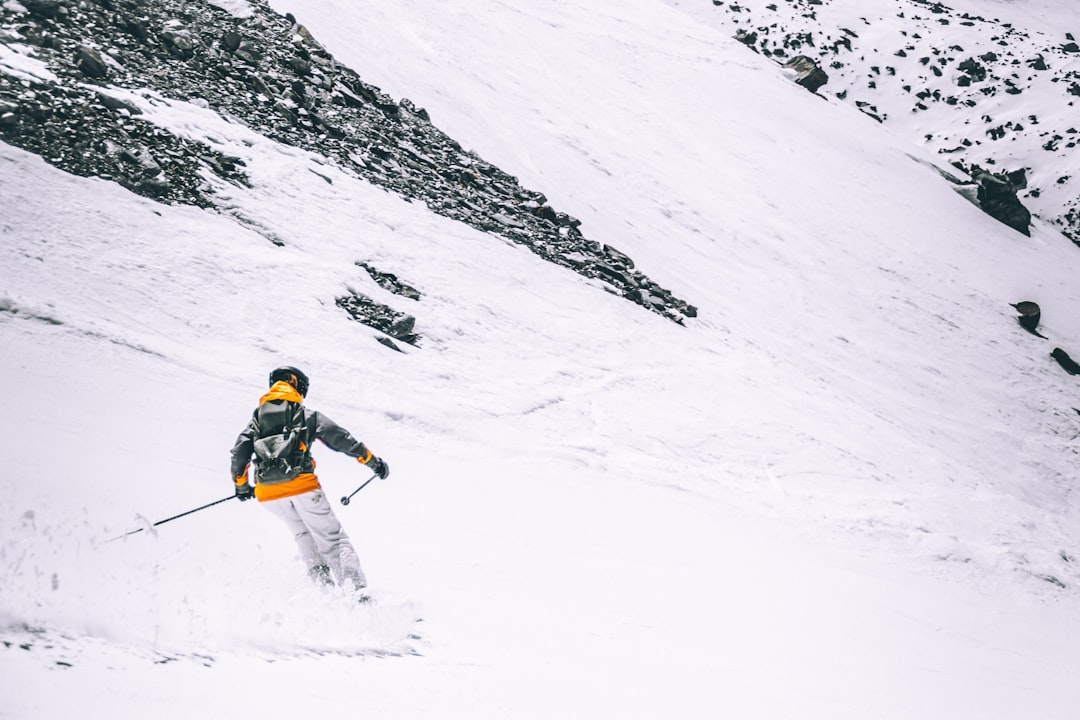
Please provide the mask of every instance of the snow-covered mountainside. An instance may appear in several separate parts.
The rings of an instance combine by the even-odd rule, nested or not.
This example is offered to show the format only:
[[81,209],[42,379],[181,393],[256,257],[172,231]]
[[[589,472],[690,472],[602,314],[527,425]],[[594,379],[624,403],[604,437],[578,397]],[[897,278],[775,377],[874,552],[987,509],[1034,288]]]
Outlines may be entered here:
[[[516,718],[1072,718],[1080,700],[1080,497],[1077,493],[1078,381],[1066,356],[1080,358],[1080,250],[1050,222],[1036,218],[1026,236],[982,213],[933,167],[941,155],[834,96],[806,93],[770,58],[733,39],[718,7],[660,0],[395,1],[301,0],[130,3],[123,0],[0,0],[0,133],[0,377],[4,380],[0,488],[0,716],[141,718],[334,716]],[[371,473],[321,446],[314,451],[323,488],[357,547],[376,602],[362,606],[310,585],[290,534],[264,506],[230,500],[229,450],[266,386],[267,371],[284,363],[303,367],[313,379],[308,401],[388,459],[393,472],[341,504]],[[1014,304],[1037,302],[1042,322],[1025,330]],[[552,260],[536,239],[581,246]],[[99,56],[105,74],[85,74]]]
[[841,98],[937,156],[941,165],[952,165],[968,174],[976,167],[999,174],[1020,173],[1017,184],[1023,204],[1080,244],[1080,43],[1080,14],[1070,2],[1011,2],[1007,0],[897,0],[869,3],[853,0],[738,0],[707,3],[684,0],[674,3],[724,27],[764,55],[784,64],[801,55],[814,59],[829,77],[821,92]]
[[[680,323],[696,310],[637,271],[631,258],[613,247],[583,237],[578,220],[552,208],[542,193],[522,188],[516,178],[467,151],[433,125],[426,111],[404,98],[399,104],[341,64],[295,18],[274,12],[268,5],[191,3],[174,0],[83,2],[52,0],[11,1],[0,6],[0,139],[31,151],[69,172],[111,179],[146,197],[231,210],[214,200],[212,182],[248,183],[242,159],[222,154],[213,140],[189,139],[147,121],[138,101],[124,100],[124,91],[157,93],[198,103],[282,143],[310,150],[377,185],[424,203],[433,211],[518,242],[548,260],[610,285],[610,290]],[[358,319],[413,345],[419,338],[408,328],[416,321],[366,297],[344,296],[337,301]]]

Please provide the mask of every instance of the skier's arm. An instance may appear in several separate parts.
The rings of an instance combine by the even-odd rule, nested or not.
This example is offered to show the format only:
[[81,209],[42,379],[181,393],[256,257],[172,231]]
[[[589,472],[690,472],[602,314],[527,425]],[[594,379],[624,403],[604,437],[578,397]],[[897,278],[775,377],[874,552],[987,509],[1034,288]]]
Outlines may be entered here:
[[257,429],[254,417],[238,437],[231,451],[231,473],[234,480],[242,476],[246,477],[248,467],[254,447],[254,439],[257,433]]
[[366,463],[372,459],[372,452],[361,442],[354,437],[345,429],[323,414],[316,411],[310,411],[315,430],[315,437],[323,442],[332,449],[358,459],[361,463]]

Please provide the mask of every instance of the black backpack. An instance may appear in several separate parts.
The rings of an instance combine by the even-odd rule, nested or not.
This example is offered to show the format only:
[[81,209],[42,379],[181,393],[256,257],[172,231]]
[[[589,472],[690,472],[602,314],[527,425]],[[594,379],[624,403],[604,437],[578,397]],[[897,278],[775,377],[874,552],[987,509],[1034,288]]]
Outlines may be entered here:
[[269,484],[285,482],[306,471],[310,465],[308,449],[309,445],[303,408],[300,403],[279,399],[262,403],[253,416],[258,433],[254,443],[255,461],[259,482]]

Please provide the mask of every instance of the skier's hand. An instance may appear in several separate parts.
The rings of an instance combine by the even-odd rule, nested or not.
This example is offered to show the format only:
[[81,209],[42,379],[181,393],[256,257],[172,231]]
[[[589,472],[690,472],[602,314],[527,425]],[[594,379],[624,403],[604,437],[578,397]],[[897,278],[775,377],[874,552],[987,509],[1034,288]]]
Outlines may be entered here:
[[389,465],[381,458],[373,456],[367,465],[380,479],[386,479],[389,474]]
[[235,484],[235,497],[241,501],[246,501],[254,497],[254,487],[248,483],[246,481],[241,484]]

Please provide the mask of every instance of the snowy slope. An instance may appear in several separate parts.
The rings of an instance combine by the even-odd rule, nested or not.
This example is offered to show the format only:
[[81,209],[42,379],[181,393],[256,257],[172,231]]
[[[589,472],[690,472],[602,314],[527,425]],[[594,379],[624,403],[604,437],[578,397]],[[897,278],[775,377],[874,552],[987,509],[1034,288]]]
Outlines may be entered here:
[[[628,251],[644,271],[700,308],[700,319],[683,329],[531,254],[362,183],[322,159],[269,141],[202,108],[138,92],[124,95],[154,121],[246,161],[253,187],[218,186],[225,212],[157,205],[101,180],[70,177],[18,149],[0,147],[5,262],[0,277],[0,369],[14,410],[0,440],[4,471],[0,544],[0,716],[183,717],[345,712],[380,717],[1070,717],[1077,703],[1080,510],[1075,488],[1075,382],[1048,357],[1057,344],[1079,356],[1075,246],[1041,223],[1027,239],[984,215],[910,155],[912,147],[845,105],[811,96],[710,25],[661,2],[473,2],[468,11],[406,0],[389,6],[279,1],[339,57],[393,96],[415,99],[446,132],[581,218],[590,236]],[[109,538],[227,495],[226,454],[275,364],[298,363],[313,377],[309,400],[388,458],[394,473],[337,510],[360,551],[380,604],[359,610],[308,589],[287,534],[263,508],[231,502],[114,543]],[[387,350],[332,302],[347,287],[414,314],[426,343],[404,355]],[[316,456],[330,497],[349,493],[367,478],[354,464],[325,451]],[[424,293],[418,304],[383,292],[355,262],[394,272]],[[1039,301],[1047,340],[1022,331],[1008,303]]]

